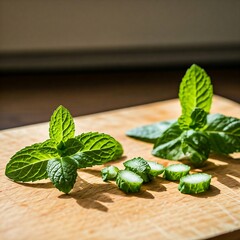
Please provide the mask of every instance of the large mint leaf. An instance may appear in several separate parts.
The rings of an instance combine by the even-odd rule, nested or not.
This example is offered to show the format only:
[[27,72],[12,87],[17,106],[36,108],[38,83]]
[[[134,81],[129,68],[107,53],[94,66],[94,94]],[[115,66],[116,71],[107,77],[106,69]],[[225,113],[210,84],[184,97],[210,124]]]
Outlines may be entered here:
[[208,113],[210,111],[212,100],[213,91],[210,78],[204,70],[195,64],[193,64],[187,71],[181,82],[179,92],[179,97],[182,109],[182,114],[179,120],[179,124],[181,129],[188,129],[192,121],[191,116],[192,113],[195,108],[200,108]]
[[221,114],[212,114],[207,116],[207,127],[204,131],[208,134],[211,147],[211,150],[216,153],[223,154],[229,154],[235,152],[240,152],[240,119],[239,119],[232,117],[228,117]]
[[62,157],[64,158],[53,159],[48,162],[47,166],[47,170],[48,176],[56,188],[65,193],[69,193],[73,187],[76,181],[77,173],[77,164],[71,158],[67,157]]
[[182,140],[182,131],[179,127],[178,123],[174,123],[176,124],[171,125],[168,129],[164,131],[156,141],[153,149],[152,152],[153,155],[159,157],[166,159],[173,160],[178,160],[184,157],[184,152],[183,154],[181,146]]
[[88,133],[84,133],[76,137],[82,144],[83,146],[78,153],[74,154],[72,157],[77,163],[78,164],[78,168],[89,167],[95,165],[100,165],[109,161],[114,160],[118,158],[123,154],[123,150],[121,144],[112,137],[106,134],[94,132],[90,132]]
[[154,143],[159,136],[171,125],[177,121],[175,120],[171,120],[169,121],[165,121],[147,125],[135,128],[127,131],[126,134],[127,136],[131,137],[147,142]]
[[185,155],[185,157],[189,159],[195,166],[201,166],[208,158],[210,151],[210,146],[208,138],[204,133],[198,131],[192,130],[187,130],[183,135],[182,146],[182,150]]
[[35,144],[31,146],[29,146],[19,151],[11,158],[6,167],[6,168],[5,172],[6,176],[15,181],[21,181],[23,182],[34,181],[47,178],[47,174],[46,169],[48,160],[53,158],[58,157],[58,153],[56,149],[54,148],[48,147],[41,144]]
[[51,117],[49,132],[50,138],[56,142],[59,143],[62,141],[64,142],[68,140],[69,138],[73,138],[75,133],[75,128],[74,124],[73,119],[70,113],[67,109],[62,106],[59,106],[54,112],[52,116]]

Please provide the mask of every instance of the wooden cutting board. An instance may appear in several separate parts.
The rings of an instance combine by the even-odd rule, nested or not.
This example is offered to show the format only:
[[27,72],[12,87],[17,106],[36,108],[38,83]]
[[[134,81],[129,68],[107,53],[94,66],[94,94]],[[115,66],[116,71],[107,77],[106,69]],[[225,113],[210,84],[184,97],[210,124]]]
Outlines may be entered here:
[[[177,189],[178,183],[167,181],[159,177],[149,184],[144,185],[141,193],[128,195],[118,189],[114,182],[106,183],[101,180],[100,171],[103,166],[99,166],[78,171],[78,179],[72,192],[67,196],[55,189],[49,180],[40,181],[36,183],[29,183],[21,184],[10,181],[4,174],[5,165],[13,154],[24,146],[45,140],[48,136],[48,123],[34,125],[0,131],[0,172],[0,240],[57,239],[152,239],[201,239],[221,235],[226,239],[240,239],[240,154],[234,154],[233,158],[216,156],[210,158],[203,171],[213,175],[212,184],[210,191],[196,196],[181,194]],[[125,151],[123,158],[111,164],[123,168],[122,161],[139,156],[167,165],[174,162],[156,158],[151,155],[152,144],[142,142],[126,137],[124,133],[134,127],[159,121],[177,118],[180,113],[179,100],[172,100],[145,105],[75,118],[77,135],[82,132],[93,131],[105,132],[112,135],[122,143]],[[217,112],[236,117],[240,117],[240,108],[238,104],[220,97],[215,97],[213,102],[212,113]],[[200,169],[196,169],[192,172],[201,171]]]

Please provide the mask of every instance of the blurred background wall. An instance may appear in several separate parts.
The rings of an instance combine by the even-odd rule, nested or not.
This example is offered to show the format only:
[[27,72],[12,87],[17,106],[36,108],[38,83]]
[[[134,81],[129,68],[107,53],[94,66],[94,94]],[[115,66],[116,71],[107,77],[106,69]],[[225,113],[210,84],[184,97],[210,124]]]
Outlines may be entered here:
[[0,103],[0,129],[43,121],[47,121],[52,110],[59,104],[63,104],[71,110],[75,116],[140,104],[177,97],[178,86],[185,71],[192,63],[196,63],[204,67],[212,78],[214,85],[215,93],[240,102],[240,75],[239,71],[240,61],[240,0],[209,0],[197,1],[193,0],[171,1],[158,0],[138,1],[91,0],[79,1],[51,0],[47,1],[27,0],[0,0],[0,70],[1,74]]

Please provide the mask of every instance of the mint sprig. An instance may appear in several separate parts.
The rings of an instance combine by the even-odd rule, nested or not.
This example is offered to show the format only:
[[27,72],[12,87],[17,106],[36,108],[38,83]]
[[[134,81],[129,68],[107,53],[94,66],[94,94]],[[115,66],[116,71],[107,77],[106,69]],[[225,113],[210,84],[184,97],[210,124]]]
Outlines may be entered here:
[[120,158],[123,153],[122,145],[119,142],[109,135],[95,132],[84,133],[78,136],[74,137],[75,133],[75,128],[73,119],[69,111],[61,105],[54,112],[51,118],[49,132],[50,139],[47,140],[41,143],[37,143],[22,149],[12,156],[6,167],[5,173],[7,177],[15,181],[24,182],[35,181],[43,179],[50,178],[55,187],[67,194],[73,187],[76,180],[78,168],[84,168],[102,164],[115,159]]
[[140,127],[129,130],[126,134],[131,137],[144,141],[154,143],[154,147],[152,151],[152,155],[162,158],[172,160],[180,160],[186,158],[196,166],[201,166],[208,159],[210,152],[221,154],[228,154],[240,151],[240,119],[232,117],[225,116],[221,114],[209,114],[212,101],[213,90],[210,78],[204,70],[195,64],[193,64],[187,71],[181,82],[179,92],[179,97],[182,109],[182,113],[178,120],[167,121],[156,123]]

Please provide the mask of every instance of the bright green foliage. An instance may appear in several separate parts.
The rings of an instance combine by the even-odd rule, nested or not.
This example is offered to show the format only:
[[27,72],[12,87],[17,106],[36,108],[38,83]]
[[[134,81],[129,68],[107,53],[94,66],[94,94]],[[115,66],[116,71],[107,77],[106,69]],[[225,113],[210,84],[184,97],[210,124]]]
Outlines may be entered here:
[[15,181],[19,181],[23,182],[34,181],[47,178],[48,177],[59,190],[67,193],[72,189],[76,179],[77,173],[77,168],[83,168],[95,165],[99,165],[118,158],[123,154],[123,150],[121,144],[112,137],[106,134],[98,133],[86,133],[74,138],[74,133],[75,129],[73,120],[68,110],[62,106],[59,106],[54,112],[51,118],[49,132],[50,138],[42,143],[38,143],[18,151],[10,160],[6,167],[5,175]]
[[119,188],[120,189],[126,193],[132,193],[139,192],[142,184],[143,183],[143,179],[137,174],[131,171],[127,170],[120,170],[118,173],[116,180],[116,182]]
[[195,194],[204,192],[208,190],[210,186],[211,179],[211,175],[204,173],[195,173],[197,174],[193,174],[182,177],[179,184],[178,189],[181,193],[190,194]]
[[[154,147],[152,151],[152,155],[162,158],[172,160],[180,160],[184,158],[189,159],[192,164],[196,166],[202,166],[209,156],[210,151],[220,154],[228,154],[240,151],[240,119],[229,117],[219,114],[208,114],[211,106],[213,92],[210,79],[206,72],[194,63],[187,71],[181,82],[179,92],[179,97],[182,109],[182,114],[177,121],[171,123],[167,122],[157,123],[133,129],[127,132],[127,135],[144,141],[154,142]],[[157,126],[165,126],[160,130]]]
[[73,187],[76,181],[77,173],[77,165],[71,158],[67,157],[63,157],[63,158],[49,160],[47,167],[47,170],[48,176],[56,188],[65,193],[68,193]]
[[59,143],[62,141],[64,142],[68,140],[69,138],[73,138],[75,133],[75,128],[74,124],[73,119],[70,113],[67,109],[62,106],[59,106],[54,112],[52,116],[51,117],[49,132],[49,137],[58,143]]
[[125,167],[125,169],[136,173],[137,174],[142,178],[144,182],[150,182],[152,179],[153,178],[151,174],[150,173],[151,168],[150,167],[147,161],[140,157],[136,157],[138,158],[134,158],[123,163],[123,164]]
[[182,164],[175,164],[171,165],[166,168],[165,167],[164,176],[167,180],[174,181],[180,180],[180,178],[188,174],[190,170],[190,167],[188,165]]
[[23,182],[34,181],[47,178],[47,176],[46,167],[49,159],[59,156],[56,149],[43,146],[40,144],[34,144],[34,145],[26,147],[18,152],[11,158],[6,167],[6,168],[5,172],[6,176],[15,181],[21,181]]
[[179,121],[179,124],[182,129],[188,129],[192,121],[191,115],[195,108],[199,108],[203,110],[208,113],[210,110],[212,101],[213,91],[210,78],[204,70],[200,67],[195,64],[193,64],[187,71],[181,82],[179,92],[179,99],[181,104],[182,110],[182,114]]
[[114,180],[116,178],[119,171],[119,169],[117,167],[113,166],[109,166],[104,168],[101,170],[101,173],[103,181]]

